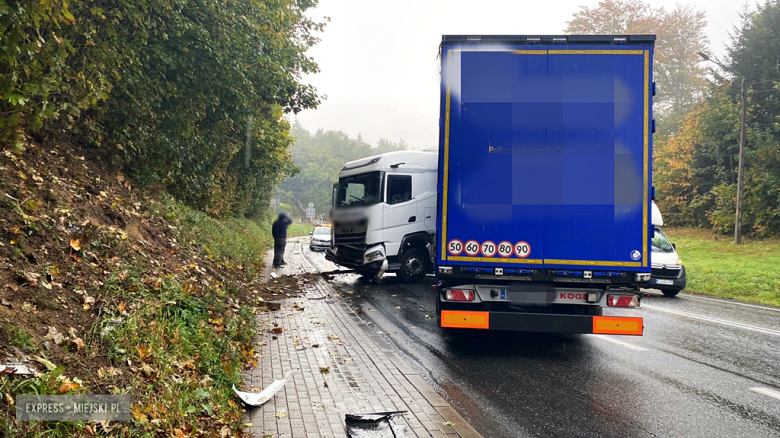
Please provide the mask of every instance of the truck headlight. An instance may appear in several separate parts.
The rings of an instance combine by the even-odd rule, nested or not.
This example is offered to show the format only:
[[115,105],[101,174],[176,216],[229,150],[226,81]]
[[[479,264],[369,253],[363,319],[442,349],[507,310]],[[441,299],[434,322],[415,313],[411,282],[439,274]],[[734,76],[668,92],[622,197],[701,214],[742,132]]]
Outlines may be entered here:
[[681,265],[683,264],[682,260],[678,257],[676,261],[676,265]]
[[366,258],[367,261],[371,261],[379,259],[383,257],[383,255],[381,251],[377,251],[367,255]]

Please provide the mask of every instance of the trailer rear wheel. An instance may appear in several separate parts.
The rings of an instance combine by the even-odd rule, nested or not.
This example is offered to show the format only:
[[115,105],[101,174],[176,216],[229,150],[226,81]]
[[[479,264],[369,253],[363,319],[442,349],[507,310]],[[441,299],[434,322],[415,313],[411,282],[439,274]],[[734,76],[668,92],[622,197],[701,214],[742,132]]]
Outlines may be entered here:
[[428,269],[428,264],[425,252],[418,248],[413,248],[404,252],[401,256],[401,265],[399,275],[404,282],[415,284],[421,282],[426,276]]

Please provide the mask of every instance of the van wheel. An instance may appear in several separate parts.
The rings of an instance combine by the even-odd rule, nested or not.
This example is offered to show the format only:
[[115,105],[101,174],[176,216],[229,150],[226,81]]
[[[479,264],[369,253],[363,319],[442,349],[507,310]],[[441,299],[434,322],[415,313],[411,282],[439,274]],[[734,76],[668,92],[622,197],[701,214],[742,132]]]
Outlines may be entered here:
[[679,289],[662,289],[661,292],[667,297],[673,297],[677,296],[680,291]]
[[401,257],[401,267],[399,273],[400,276],[404,282],[415,284],[421,282],[426,276],[428,269],[428,264],[425,252],[418,248],[414,248],[404,252]]

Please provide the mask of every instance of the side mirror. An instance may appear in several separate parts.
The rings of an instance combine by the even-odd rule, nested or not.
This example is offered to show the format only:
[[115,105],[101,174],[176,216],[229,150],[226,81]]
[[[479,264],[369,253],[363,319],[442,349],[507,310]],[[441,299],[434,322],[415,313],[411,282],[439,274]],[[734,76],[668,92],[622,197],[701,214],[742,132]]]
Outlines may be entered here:
[[674,250],[676,251],[676,245],[677,244],[673,243],[671,244]]

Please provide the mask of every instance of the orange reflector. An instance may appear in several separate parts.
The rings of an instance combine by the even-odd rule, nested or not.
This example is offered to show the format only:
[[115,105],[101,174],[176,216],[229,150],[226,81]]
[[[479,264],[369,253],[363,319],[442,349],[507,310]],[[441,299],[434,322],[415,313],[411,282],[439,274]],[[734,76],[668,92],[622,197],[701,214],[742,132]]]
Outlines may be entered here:
[[441,327],[458,328],[487,329],[489,328],[489,312],[469,311],[457,311],[441,310]]
[[593,316],[593,333],[598,334],[636,335],[641,336],[643,333],[643,318],[625,317],[615,317]]

